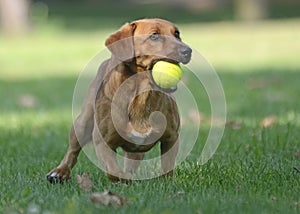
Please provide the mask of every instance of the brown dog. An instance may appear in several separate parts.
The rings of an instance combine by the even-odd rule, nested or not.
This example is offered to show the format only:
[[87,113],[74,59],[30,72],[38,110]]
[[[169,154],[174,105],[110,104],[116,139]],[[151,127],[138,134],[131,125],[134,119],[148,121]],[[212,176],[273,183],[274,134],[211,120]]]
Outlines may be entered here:
[[[121,179],[130,180],[133,172],[136,170],[146,151],[150,150],[156,143],[160,141],[162,174],[166,174],[172,177],[175,160],[178,150],[178,132],[180,124],[177,106],[173,97],[169,94],[173,89],[160,89],[153,81],[151,77],[151,70],[154,63],[159,60],[169,61],[175,63],[189,63],[192,50],[181,41],[178,29],[170,22],[159,19],[143,19],[126,24],[108,38],[105,43],[112,54],[111,58],[102,63],[96,77],[90,86],[89,93],[84,103],[81,113],[74,123],[70,133],[68,150],[59,166],[48,173],[46,178],[51,182],[62,182],[70,178],[70,171],[75,164],[82,147],[88,142],[92,140],[95,147],[97,156],[103,169],[111,180],[116,181]],[[124,171],[119,167],[116,157],[116,150],[120,146],[124,153]]]

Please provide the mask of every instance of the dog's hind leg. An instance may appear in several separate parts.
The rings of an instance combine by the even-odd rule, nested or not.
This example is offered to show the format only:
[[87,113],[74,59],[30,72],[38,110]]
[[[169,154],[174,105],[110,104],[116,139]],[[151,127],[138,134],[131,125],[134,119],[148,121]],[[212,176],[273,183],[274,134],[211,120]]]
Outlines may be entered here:
[[162,176],[166,176],[172,178],[173,176],[173,171],[175,167],[176,158],[179,148],[179,143],[178,134],[174,135],[166,139],[161,140],[161,146],[160,144],[161,150],[161,174]]
[[124,151],[123,150],[124,154],[124,171],[131,174],[134,174],[140,165],[141,162],[144,158],[144,154],[146,153],[140,152],[136,153],[132,153]]

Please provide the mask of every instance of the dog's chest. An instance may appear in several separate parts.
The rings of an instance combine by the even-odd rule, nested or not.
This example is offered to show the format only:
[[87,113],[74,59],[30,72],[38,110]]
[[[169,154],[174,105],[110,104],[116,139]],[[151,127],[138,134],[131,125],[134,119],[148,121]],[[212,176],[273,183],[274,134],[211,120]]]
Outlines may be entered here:
[[138,129],[144,129],[150,127],[150,123],[149,118],[152,112],[160,112],[165,115],[167,112],[171,103],[169,102],[171,101],[169,97],[161,92],[157,91],[147,91],[149,92],[144,92],[134,98],[129,107],[129,119],[132,124]]

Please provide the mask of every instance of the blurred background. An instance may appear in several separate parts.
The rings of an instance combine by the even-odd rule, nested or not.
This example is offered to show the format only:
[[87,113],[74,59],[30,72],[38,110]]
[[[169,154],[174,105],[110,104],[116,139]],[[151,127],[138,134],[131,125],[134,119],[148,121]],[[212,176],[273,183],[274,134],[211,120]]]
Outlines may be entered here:
[[251,1],[243,0],[150,0],[74,0],[64,0],[60,1],[56,0],[1,0],[0,3],[2,32],[7,33],[18,33],[38,28],[41,25],[49,24],[58,25],[63,28],[80,30],[85,29],[91,29],[107,27],[113,24],[118,24],[130,20],[147,17],[159,17],[169,19],[174,22],[178,23],[232,21],[232,20],[255,21],[265,19],[275,19],[299,17],[299,1],[295,0],[255,0]]
[[[147,0],[16,0],[0,0],[0,94],[3,98],[0,106],[1,114],[34,111],[51,111],[58,108],[70,112],[72,93],[77,77],[86,64],[96,53],[104,48],[104,40],[126,22],[147,17],[157,17],[167,19],[175,23],[181,29],[183,40],[206,57],[216,69],[223,83],[228,102],[228,111],[229,117],[241,117],[243,121],[247,115],[254,118],[272,114],[279,114],[297,106],[295,102],[298,98],[295,92],[298,88],[297,83],[293,84],[298,77],[300,66],[299,60],[300,46],[300,2],[295,0]],[[202,106],[202,111],[209,110],[209,106]]]
[[[24,213],[32,200],[49,210],[58,210],[65,206],[66,213],[70,213],[69,203],[87,205],[79,199],[73,198],[74,185],[54,188],[46,186],[45,175],[62,157],[67,146],[68,134],[72,121],[72,101],[74,88],[80,73],[95,54],[104,49],[105,39],[125,23],[136,19],[156,17],[170,20],[180,28],[183,41],[199,52],[212,64],[219,76],[224,88],[227,104],[227,123],[222,142],[214,158],[215,162],[226,163],[221,171],[214,166],[217,185],[211,188],[211,171],[207,170],[208,189],[216,189],[216,194],[211,195],[211,202],[207,204],[205,196],[203,204],[214,207],[220,201],[227,206],[233,203],[239,204],[242,211],[245,204],[257,212],[257,204],[286,204],[286,208],[291,209],[294,200],[299,205],[296,184],[287,178],[292,174],[289,170],[299,162],[300,90],[300,0],[38,0],[0,0],[0,173],[1,193],[0,208],[15,207],[21,212],[2,212],[6,213]],[[190,157],[197,159],[207,136],[210,123],[214,118],[210,118],[210,103],[204,88],[196,82],[192,75],[187,72],[184,76],[184,80],[194,95],[199,105],[199,111],[190,111],[187,120],[190,124],[201,122],[199,139]],[[227,177],[234,178],[232,191],[237,192],[244,188],[249,196],[215,200],[226,181],[223,177],[224,172],[229,172]],[[96,180],[99,171],[87,168],[93,166],[82,154],[73,174],[89,171]],[[260,192],[262,195],[273,194],[277,197],[267,197],[266,202],[257,203],[257,196]],[[251,160],[249,168],[241,168],[240,164],[247,158]],[[275,189],[283,189],[276,194],[269,189],[272,183]],[[253,198],[252,203],[240,203],[243,199]],[[250,180],[239,185],[236,179]],[[67,199],[65,193],[69,188],[68,197],[72,199],[65,205]],[[150,206],[156,206],[156,200],[151,200]],[[234,163],[238,166],[228,171]],[[289,185],[281,186],[285,181]],[[279,165],[284,160],[285,165]]]
[[[71,114],[72,94],[78,76],[84,67],[95,54],[104,48],[104,42],[107,37],[125,23],[134,20],[147,17],[157,17],[169,20],[180,27],[183,40],[200,53],[212,64],[218,73],[223,84],[227,100],[229,121],[240,123],[255,124],[270,115],[285,121],[297,117],[300,104],[297,102],[299,89],[297,80],[300,76],[300,64],[299,60],[300,46],[300,2],[296,0],[162,0],[50,0],[0,0],[0,94],[3,98],[0,104],[0,114],[3,126],[14,125],[23,116],[28,114],[43,115],[46,123],[49,119],[61,121],[64,117],[67,125],[71,123]],[[209,121],[210,107],[204,90],[200,93],[191,76],[189,83],[201,103],[200,111]],[[189,81],[189,73],[185,80]]]

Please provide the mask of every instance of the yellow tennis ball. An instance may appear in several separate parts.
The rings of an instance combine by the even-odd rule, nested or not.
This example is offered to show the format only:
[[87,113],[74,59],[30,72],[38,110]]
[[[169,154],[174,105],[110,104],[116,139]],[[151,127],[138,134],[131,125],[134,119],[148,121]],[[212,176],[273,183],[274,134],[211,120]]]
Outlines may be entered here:
[[182,77],[182,71],[181,67],[177,64],[172,63],[164,61],[159,61],[155,63],[152,70],[152,76],[154,81],[159,87],[164,88],[171,88],[176,86],[181,79]]

